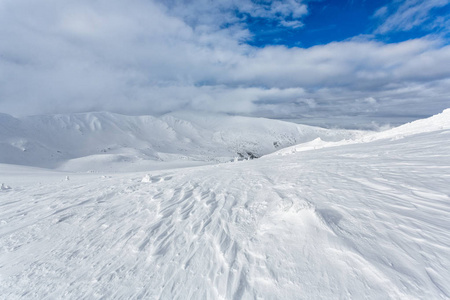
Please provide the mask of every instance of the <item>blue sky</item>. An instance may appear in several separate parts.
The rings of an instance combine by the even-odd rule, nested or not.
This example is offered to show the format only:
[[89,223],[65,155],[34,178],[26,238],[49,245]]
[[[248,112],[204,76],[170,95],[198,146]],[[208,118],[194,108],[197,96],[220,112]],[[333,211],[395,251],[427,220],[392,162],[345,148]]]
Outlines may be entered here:
[[[242,15],[250,30],[255,35],[248,43],[258,47],[264,47],[268,45],[285,45],[289,47],[307,47],[341,41],[368,34],[367,38],[388,43],[396,43],[433,34],[440,34],[448,39],[449,28],[445,24],[437,25],[432,24],[438,19],[448,20],[450,13],[450,5],[445,5],[445,1],[440,2],[431,8],[424,19],[419,25],[407,30],[391,30],[384,32],[377,32],[377,28],[404,3],[400,1],[378,0],[374,1],[352,0],[337,0],[333,1],[307,1],[308,11],[306,16],[298,19],[304,25],[294,28],[281,26],[276,20],[264,18],[254,18],[248,15]],[[382,15],[376,15],[379,10],[386,12]],[[419,16],[411,16],[410,22],[414,22],[414,18]],[[287,18],[291,21],[296,19]]]
[[177,110],[195,110],[286,119],[298,119],[310,123],[344,126],[362,127],[394,124],[435,114],[450,106],[450,0],[315,1],[311,0],[133,0],[124,2],[119,0],[40,0],[1,0],[0,5],[0,111],[17,116],[48,113],[64,113],[103,110],[127,114],[160,114]]
[[335,41],[340,41],[363,34],[370,34],[376,29],[378,21],[373,16],[378,9],[388,4],[390,1],[337,1],[314,1],[308,2],[308,14],[302,20],[304,25],[298,28],[292,28],[280,27],[277,22],[273,22],[260,18],[250,18],[249,23],[251,30],[255,35],[255,39],[250,43],[256,46],[263,47],[268,44],[282,44],[292,47],[310,47],[319,44],[326,44]]

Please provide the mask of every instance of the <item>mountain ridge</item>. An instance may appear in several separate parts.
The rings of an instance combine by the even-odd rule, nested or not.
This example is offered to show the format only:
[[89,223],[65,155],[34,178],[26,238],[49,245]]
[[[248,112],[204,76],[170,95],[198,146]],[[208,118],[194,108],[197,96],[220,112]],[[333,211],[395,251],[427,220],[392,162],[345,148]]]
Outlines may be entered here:
[[[179,161],[202,162],[223,162],[238,158],[244,159],[264,155],[275,151],[280,148],[310,141],[319,137],[324,140],[331,141],[354,138],[363,134],[359,131],[341,130],[331,130],[276,120],[216,114],[200,114],[185,112],[177,112],[158,116],[129,116],[106,112],[90,112],[84,113],[33,116],[21,118],[15,118],[7,115],[0,117],[0,163],[18,164],[55,169],[70,169],[74,167],[79,170],[90,169],[89,165],[103,160],[113,168],[122,168],[118,165],[133,163],[146,163],[162,161],[169,162]],[[75,166],[77,162],[69,163],[73,160],[78,160],[79,166]],[[111,162],[118,162],[117,166],[112,167]],[[109,166],[98,166],[101,169]]]

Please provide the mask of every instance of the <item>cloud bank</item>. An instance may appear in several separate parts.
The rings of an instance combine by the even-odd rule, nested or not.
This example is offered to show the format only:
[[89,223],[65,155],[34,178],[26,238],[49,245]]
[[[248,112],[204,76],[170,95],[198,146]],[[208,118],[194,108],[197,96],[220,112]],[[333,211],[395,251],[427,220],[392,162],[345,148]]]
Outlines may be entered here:
[[[201,110],[278,118],[318,117],[363,115],[374,116],[422,116],[434,114],[450,105],[450,47],[444,38],[432,35],[397,43],[385,44],[363,36],[344,41],[306,48],[290,48],[283,46],[252,47],[245,43],[253,38],[245,23],[247,17],[269,18],[283,26],[299,26],[308,12],[306,4],[298,1],[216,1],[213,6],[207,1],[155,1],[133,0],[126,2],[114,0],[87,1],[25,0],[2,0],[0,4],[0,65],[0,111],[16,115],[104,110],[128,114],[158,114],[176,110]],[[407,9],[401,7],[388,17],[382,10],[377,17],[384,15],[385,21],[377,30],[381,32],[405,27],[404,22]]]

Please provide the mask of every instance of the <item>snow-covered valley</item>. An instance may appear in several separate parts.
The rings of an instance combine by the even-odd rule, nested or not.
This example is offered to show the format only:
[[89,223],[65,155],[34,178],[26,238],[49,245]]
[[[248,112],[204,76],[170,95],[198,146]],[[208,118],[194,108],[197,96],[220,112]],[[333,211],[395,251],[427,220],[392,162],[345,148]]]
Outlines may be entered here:
[[131,171],[157,169],[178,166],[191,166],[200,164],[225,162],[236,159],[246,159],[253,156],[258,157],[292,145],[307,142],[317,138],[327,141],[336,141],[344,139],[353,139],[362,135],[362,131],[332,130],[261,118],[253,118],[215,114],[200,114],[185,112],[171,113],[160,117],[146,116],[126,116],[104,112],[62,115],[35,116],[17,119],[7,115],[0,115],[0,163],[16,164],[71,171]]
[[[450,299],[450,142],[450,109],[441,114],[380,133],[328,130],[282,122],[236,117],[199,118],[188,114],[165,116],[159,119],[131,117],[125,122],[122,116],[85,114],[74,117],[20,120],[4,115],[0,116],[0,162],[0,179],[0,298],[7,299],[364,299]],[[230,162],[239,150],[265,155],[258,159]],[[179,164],[181,155],[191,163],[210,164],[195,167]],[[66,124],[67,131],[61,132],[62,124]]]

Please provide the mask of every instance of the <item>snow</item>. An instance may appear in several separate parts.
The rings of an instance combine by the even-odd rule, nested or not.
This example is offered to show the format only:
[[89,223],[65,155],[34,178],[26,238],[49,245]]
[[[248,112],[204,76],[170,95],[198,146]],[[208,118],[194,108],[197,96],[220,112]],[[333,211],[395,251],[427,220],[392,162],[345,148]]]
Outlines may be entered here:
[[35,116],[17,119],[7,115],[0,115],[0,163],[15,164],[77,172],[98,171],[142,171],[154,169],[195,166],[230,161],[237,157],[246,158],[252,155],[259,156],[273,152],[281,148],[312,140],[319,137],[327,141],[336,141],[363,135],[361,131],[330,130],[274,120],[212,114],[195,115],[187,112],[178,112],[157,117],[149,116],[126,116],[104,112],[63,115]]
[[365,143],[382,139],[389,139],[394,140],[403,138],[414,134],[430,132],[439,130],[448,129],[450,128],[450,109],[446,109],[441,113],[423,120],[419,120],[402,125],[398,127],[381,132],[377,132],[355,135],[349,139],[345,138],[337,141],[323,140],[319,137],[313,140],[286,148],[275,152],[274,155],[288,155],[292,153],[311,150],[360,143]]
[[3,182],[0,187],[0,190],[6,190],[11,189],[11,187],[7,185],[6,186]]
[[[358,135],[334,143],[312,135],[306,142],[257,159],[199,166],[125,173],[110,172],[80,173],[8,164],[0,164],[0,181],[12,188],[0,190],[0,298],[9,299],[102,299],[319,299],[450,299],[450,111],[446,109],[442,114],[383,132]],[[223,133],[223,140],[231,141],[232,131],[225,130],[222,119],[217,126],[207,117],[196,122],[193,115],[180,122],[184,137],[203,137],[187,133],[205,122]],[[92,125],[95,130],[106,130],[104,121]],[[167,122],[175,132],[182,132]]]

